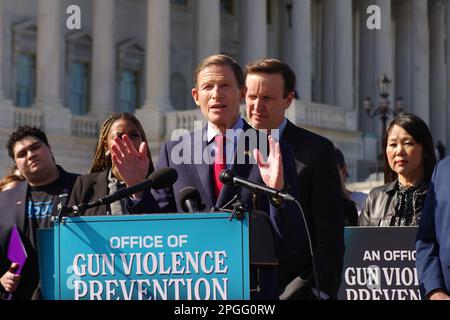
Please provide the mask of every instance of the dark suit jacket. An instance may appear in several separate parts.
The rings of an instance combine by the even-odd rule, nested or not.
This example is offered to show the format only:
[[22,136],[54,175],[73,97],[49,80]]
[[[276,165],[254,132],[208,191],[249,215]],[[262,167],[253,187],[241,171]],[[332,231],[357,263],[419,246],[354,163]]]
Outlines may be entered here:
[[[22,270],[20,283],[13,295],[14,299],[31,299],[35,290],[37,289],[39,281],[39,274],[37,254],[30,241],[25,235],[25,230],[27,222],[25,218],[27,201],[28,187],[28,183],[24,180],[15,188],[6,191],[0,192],[0,205],[2,209],[0,216],[0,274],[1,276],[8,271],[11,263],[7,258],[7,251],[10,235],[14,224],[16,224],[28,255],[27,260]],[[59,166],[60,174],[60,178],[66,183],[60,193],[68,196],[61,197],[54,203],[52,211],[52,216],[58,216],[58,203],[66,203],[73,185],[78,175],[66,172]]]
[[[109,194],[108,187],[108,170],[97,172],[81,176],[79,176],[74,185],[68,205],[70,206],[93,202]],[[159,208],[151,201],[141,201],[133,206],[129,203],[128,209],[130,213],[146,213],[159,212]],[[106,215],[110,215],[110,205],[102,205],[100,206],[88,209],[79,214],[85,216]],[[144,197],[147,199],[152,196],[148,193],[144,193]]]
[[416,240],[416,264],[420,285],[421,293],[425,296],[432,291],[436,289],[443,289],[448,294],[450,294],[450,207],[449,203],[450,175],[450,156],[437,164],[434,171],[425,203]]
[[[245,188],[224,185],[217,199],[214,197],[212,175],[212,165],[206,163],[192,164],[196,154],[204,151],[208,142],[202,141],[201,148],[195,143],[187,143],[185,152],[190,152],[189,156],[184,154],[189,163],[178,163],[175,158],[180,155],[179,151],[180,141],[172,141],[165,143],[162,147],[157,167],[171,167],[176,169],[178,173],[178,179],[170,189],[151,190],[163,212],[183,212],[179,199],[179,194],[182,189],[187,186],[195,187],[200,192],[201,200],[207,211],[211,208],[221,208],[237,194],[241,196],[241,201],[248,210],[257,209],[267,212],[276,235],[280,264],[280,277],[284,278],[285,274],[284,270],[290,268],[288,264],[294,260],[298,261],[296,265],[302,267],[309,266],[310,261],[303,222],[296,206],[292,203],[286,203],[282,209],[278,210],[271,205],[267,196],[259,195],[257,199],[255,208],[252,201],[251,193]],[[245,149],[245,164],[232,164],[230,170],[240,177],[264,184],[257,165],[249,162],[252,152],[246,144]],[[285,143],[280,143],[283,160],[285,184],[290,188],[289,192],[294,195],[298,193],[295,178],[295,166],[291,150]],[[195,132],[183,137],[181,141],[194,141]],[[262,142],[267,144],[267,136],[262,136],[263,141],[258,141],[258,148]],[[244,132],[251,128],[244,120]],[[277,288],[276,293],[272,297],[280,295]],[[202,137],[206,130],[206,126],[202,132]]]
[[[341,194],[342,194],[334,147],[331,141],[321,136],[296,126],[289,121],[282,135],[281,139],[290,145],[294,153],[300,202],[306,217],[313,243],[315,260],[320,291],[327,293],[331,298],[336,298],[341,279],[343,265],[344,245],[344,218]],[[311,273],[310,285],[316,287]]]

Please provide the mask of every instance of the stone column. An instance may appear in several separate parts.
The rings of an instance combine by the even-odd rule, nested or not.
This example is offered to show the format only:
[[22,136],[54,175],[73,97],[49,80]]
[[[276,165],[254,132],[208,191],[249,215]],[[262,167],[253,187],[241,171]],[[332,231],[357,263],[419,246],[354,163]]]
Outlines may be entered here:
[[447,72],[443,66],[447,65],[445,56],[446,52],[445,44],[446,42],[446,19],[447,1],[440,0],[430,3],[430,79],[430,120],[429,124],[435,144],[439,139],[445,145],[447,145],[447,117],[448,111],[446,103],[448,87]]
[[[393,40],[394,34],[391,20],[392,10],[392,0],[362,0],[360,3],[360,13],[361,17],[360,26],[361,33],[360,38],[360,91],[361,91],[359,108],[360,110],[360,123],[362,126],[361,130],[372,131],[378,135],[381,133],[375,129],[375,125],[381,129],[378,118],[374,119],[369,119],[362,107],[363,100],[367,97],[371,98],[376,107],[379,101],[377,80],[385,73],[390,79],[394,81],[394,59]],[[381,30],[369,30],[366,25],[367,17],[366,10],[368,6],[374,4],[380,6],[381,12]],[[391,89],[395,86],[391,84]]]
[[335,104],[335,67],[336,55],[335,34],[335,28],[336,30],[335,21],[336,7],[340,5],[334,0],[322,0],[322,38],[321,42],[322,47],[321,54],[322,58],[320,62],[322,67],[321,78],[322,100],[323,103],[331,105]]
[[136,111],[136,115],[142,123],[150,141],[162,140],[165,135],[165,113],[173,110],[171,105],[169,92],[170,82],[170,1],[148,0],[147,5],[147,32],[146,59],[146,98],[143,107]]
[[340,0],[335,7],[335,18],[334,39],[335,43],[334,50],[335,54],[334,69],[334,104],[346,107],[353,107],[353,31],[352,0]]
[[[361,19],[360,24],[360,42],[359,46],[360,50],[359,63],[360,67],[359,71],[360,85],[359,117],[360,129],[368,134],[375,134],[379,139],[381,135],[382,124],[378,117],[371,119],[368,117],[363,107],[363,102],[366,97],[370,97],[375,107],[379,105],[379,97],[377,81],[384,73],[393,81],[390,98],[395,97],[394,86],[395,82],[394,65],[394,50],[393,48],[395,35],[392,24],[392,0],[362,0],[359,2]],[[369,30],[366,25],[368,15],[366,14],[367,7],[373,4],[378,5],[381,10],[381,29]],[[381,147],[378,148],[377,153],[381,152]]]
[[411,0],[412,20],[412,32],[411,36],[412,40],[411,48],[412,58],[412,63],[411,67],[412,73],[412,88],[411,111],[419,116],[427,123],[429,123],[430,115],[430,102],[429,98],[430,94],[430,41],[428,14],[428,0]]
[[293,0],[292,5],[292,29],[293,59],[293,63],[292,68],[296,75],[297,79],[297,93],[300,99],[306,101],[312,101],[312,40],[312,5],[311,0]]
[[47,133],[70,134],[70,114],[67,108],[63,108],[60,95],[60,85],[62,82],[60,70],[62,66],[61,59],[63,56],[61,53],[61,35],[62,25],[60,19],[64,17],[61,13],[59,0],[39,0],[38,5],[37,68],[36,84],[37,92],[35,107],[43,110],[44,117],[43,124],[44,128]]
[[219,0],[195,0],[196,7],[195,36],[196,60],[194,64],[196,64],[203,59],[211,55],[220,53],[221,34],[220,30],[221,22]]
[[240,16],[239,23],[240,37],[239,41],[240,45],[240,62],[243,67],[249,62],[258,59],[263,58],[267,56],[267,5],[266,1],[254,0],[240,0]]
[[3,65],[4,61],[3,60],[3,43],[5,38],[3,35],[5,28],[4,23],[5,23],[3,10],[4,6],[4,0],[0,0],[0,115],[1,113],[0,122],[0,128],[13,128],[14,124],[14,108],[11,102],[4,97],[3,83],[4,70]]
[[92,74],[90,115],[94,117],[101,123],[110,115],[115,112],[115,96],[114,94],[116,69],[115,52],[114,23],[114,1],[106,0],[95,0],[93,3],[93,27]]

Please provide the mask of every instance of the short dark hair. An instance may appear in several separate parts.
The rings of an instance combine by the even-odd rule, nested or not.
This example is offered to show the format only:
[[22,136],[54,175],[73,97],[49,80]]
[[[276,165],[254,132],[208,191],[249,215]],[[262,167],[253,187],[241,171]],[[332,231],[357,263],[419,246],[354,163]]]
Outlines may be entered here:
[[24,126],[19,126],[15,131],[11,133],[9,137],[6,145],[8,152],[9,156],[13,159],[14,159],[14,152],[13,150],[16,143],[26,137],[31,136],[36,138],[47,145],[49,147],[50,147],[46,134],[40,129],[36,127]]
[[226,55],[222,54],[217,54],[208,57],[201,61],[194,70],[193,79],[196,88],[198,84],[197,81],[198,75],[201,71],[208,67],[212,65],[221,65],[230,66],[234,74],[239,88],[242,88],[245,84],[244,76],[242,69],[238,63],[232,58]]
[[422,146],[423,150],[424,174],[424,178],[426,182],[430,181],[436,162],[436,157],[434,149],[434,145],[431,133],[425,122],[419,117],[411,113],[406,113],[406,112],[399,115],[392,120],[386,130],[383,140],[384,169],[385,183],[391,182],[397,179],[397,173],[390,168],[386,152],[388,137],[393,127],[397,125],[401,127],[410,134],[415,141]]
[[244,73],[246,78],[248,74],[266,73],[267,74],[281,74],[283,78],[284,82],[284,97],[285,99],[290,92],[295,92],[296,82],[296,78],[295,74],[289,65],[277,59],[271,58],[263,58],[247,64]]

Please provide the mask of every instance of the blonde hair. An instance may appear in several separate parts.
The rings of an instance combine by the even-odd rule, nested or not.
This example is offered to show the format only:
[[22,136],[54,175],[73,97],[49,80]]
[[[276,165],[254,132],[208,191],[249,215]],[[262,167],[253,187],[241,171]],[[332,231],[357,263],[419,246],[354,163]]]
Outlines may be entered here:
[[20,173],[15,165],[8,169],[7,173],[0,181],[0,191],[4,191],[5,187],[11,183],[14,182],[19,182],[25,180],[23,176]]
[[[100,130],[99,138],[96,150],[92,164],[91,163],[90,173],[99,172],[112,168],[112,163],[111,156],[107,148],[107,143],[108,135],[110,131],[112,124],[116,121],[120,119],[128,120],[134,123],[140,132],[143,141],[148,143],[144,130],[138,119],[133,115],[126,112],[113,114],[104,121]],[[147,148],[147,156],[149,160],[149,164],[148,175],[154,171],[154,168],[149,148]]]

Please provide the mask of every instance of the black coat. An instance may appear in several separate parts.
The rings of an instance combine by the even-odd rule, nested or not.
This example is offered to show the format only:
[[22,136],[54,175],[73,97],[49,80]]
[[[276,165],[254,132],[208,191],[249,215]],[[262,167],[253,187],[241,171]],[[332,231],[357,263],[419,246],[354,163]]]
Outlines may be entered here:
[[[108,170],[92,173],[81,176],[76,180],[68,205],[70,206],[93,202],[109,194],[108,185]],[[154,206],[148,206],[148,202],[152,204],[154,202],[142,201],[133,206],[128,207],[130,213],[150,213],[159,212],[159,208],[154,203]],[[103,205],[88,209],[80,213],[80,215],[87,216],[106,215],[110,215],[110,205]],[[150,193],[144,193],[147,197],[151,197]]]
[[[28,192],[28,183],[22,180],[17,187],[6,191],[0,192],[0,206],[2,211],[0,214],[0,276],[3,276],[8,270],[11,264],[7,257],[7,250],[9,242],[9,238],[13,227],[16,223],[27,253],[27,260],[22,270],[20,283],[13,295],[13,299],[32,299],[39,284],[39,273],[37,253],[30,240],[25,235],[25,231],[27,222],[25,218]],[[61,195],[57,199],[53,205],[52,216],[57,216],[58,212],[58,203],[64,204],[70,195],[70,192],[78,174],[68,173],[58,166],[60,173],[60,178],[62,182]]]
[[[332,298],[336,298],[341,279],[344,251],[344,217],[340,179],[337,167],[334,145],[328,139],[296,126],[289,121],[282,135],[281,139],[289,144],[293,150],[297,174],[299,193],[299,200],[305,214],[307,223],[311,234],[320,291],[324,292]],[[312,272],[308,283],[315,287]]]
[[[374,188],[370,191],[365,203],[365,206],[359,218],[359,226],[377,226],[386,227],[390,226],[392,218],[395,216],[395,208],[398,201],[397,195],[398,187],[397,189],[398,180]],[[418,195],[414,205],[415,209],[413,213],[416,218],[417,223],[419,223],[427,193],[428,190],[424,190],[418,194]]]

